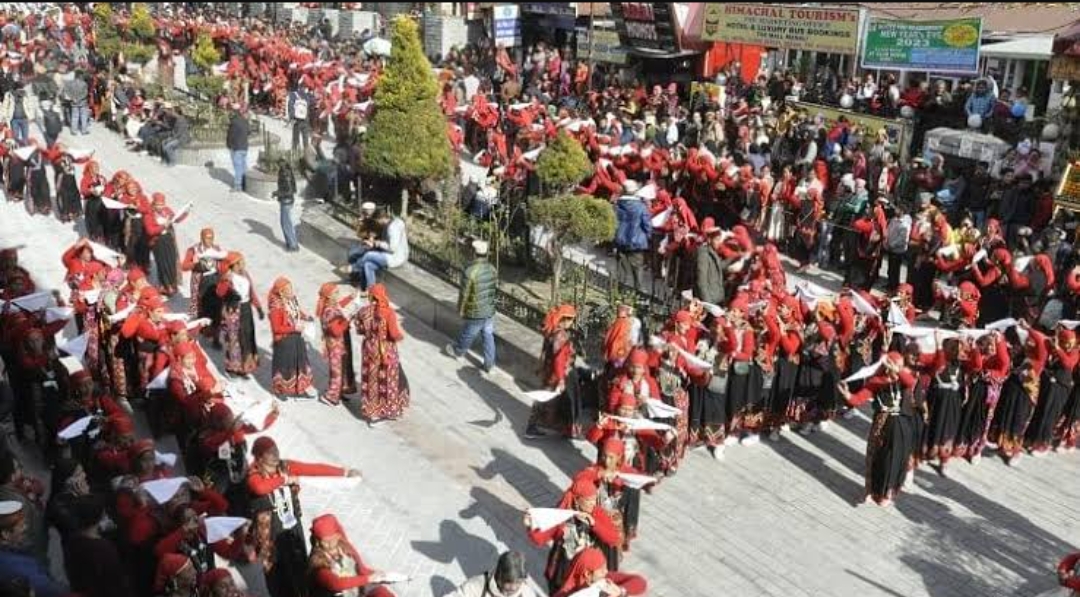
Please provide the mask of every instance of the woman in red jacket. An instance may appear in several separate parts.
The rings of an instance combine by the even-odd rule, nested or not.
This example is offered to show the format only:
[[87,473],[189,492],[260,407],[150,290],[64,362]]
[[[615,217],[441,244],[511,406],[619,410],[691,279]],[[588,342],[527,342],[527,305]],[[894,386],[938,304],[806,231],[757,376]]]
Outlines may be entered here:
[[216,294],[222,302],[222,313],[221,320],[222,342],[225,348],[225,368],[227,373],[237,375],[245,378],[258,369],[258,349],[255,339],[253,309],[258,312],[261,320],[265,317],[251,278],[246,270],[243,256],[238,252],[229,252],[225,259],[219,262],[220,277],[216,289]]
[[321,324],[324,346],[324,354],[329,366],[329,387],[320,399],[331,405],[339,404],[343,395],[352,395],[357,392],[356,377],[353,367],[353,357],[349,318],[345,316],[343,309],[354,297],[341,298],[337,283],[325,283],[320,289],[316,312],[316,316]]
[[558,591],[552,593],[553,597],[570,597],[590,588],[598,588],[600,597],[626,597],[646,594],[647,586],[646,580],[638,575],[609,571],[601,551],[595,548],[584,549],[573,561],[566,580]]
[[1030,450],[1033,456],[1045,456],[1051,448],[1055,438],[1055,432],[1074,387],[1074,371],[1080,358],[1080,352],[1077,348],[1077,338],[1075,332],[1060,326],[1050,344],[1050,358],[1041,380],[1038,400],[1025,436],[1025,447]]
[[[534,403],[530,415],[525,434],[526,438],[539,437],[545,434],[540,427],[558,429],[569,436],[580,437],[581,430],[577,423],[580,418],[580,402],[576,386],[576,374],[572,374],[576,354],[571,333],[577,314],[574,305],[565,304],[554,308],[546,315],[543,328],[544,341],[541,358],[541,375],[545,389],[562,392],[561,396],[550,401]],[[569,417],[560,415],[564,412],[570,412]],[[564,400],[569,401],[569,405],[563,405]]]
[[953,451],[953,457],[964,457],[973,464],[979,463],[985,445],[989,422],[1000,395],[1002,384],[1010,372],[1011,364],[1008,345],[1004,337],[998,332],[994,332],[977,340],[975,349],[969,355],[970,362],[969,367],[971,381],[961,415],[961,420]]
[[270,321],[273,337],[272,360],[272,392],[280,398],[306,396],[313,399],[316,393],[312,385],[312,375],[307,353],[306,343],[301,333],[307,323],[312,321],[312,317],[304,312],[300,307],[291,282],[286,277],[278,277],[274,282],[267,299]]
[[612,437],[604,441],[600,450],[600,462],[583,469],[574,478],[574,482],[585,481],[595,484],[598,489],[598,503],[609,516],[620,534],[621,541],[613,547],[600,547],[607,557],[608,567],[612,570],[619,570],[622,552],[629,549],[630,540],[636,538],[640,505],[640,489],[629,486],[626,481],[620,474],[639,475],[643,473],[625,463],[625,444],[619,439]]
[[[529,514],[525,514],[525,525],[530,528],[529,535],[534,544],[541,546],[551,543],[551,547],[545,572],[549,593],[556,593],[567,581],[573,558],[587,548],[603,545],[613,549],[620,544],[621,538],[617,528],[598,502],[598,488],[593,482],[584,479],[575,481],[571,489],[561,500],[558,508],[575,510],[575,516],[564,523],[545,530],[532,529],[532,519]],[[603,552],[599,552],[601,561],[606,568]]]
[[1031,418],[1034,406],[1038,399],[1043,372],[1050,356],[1050,348],[1044,335],[1021,322],[1018,332],[1026,332],[1027,336],[1023,346],[1024,361],[1005,381],[991,421],[987,437],[990,442],[998,445],[998,452],[1008,466],[1022,456],[1024,436]]
[[247,486],[250,495],[254,525],[257,557],[266,572],[268,586],[273,597],[298,597],[306,594],[304,572],[307,562],[307,554],[302,533],[298,495],[300,489],[298,476],[358,477],[359,473],[353,470],[333,466],[282,460],[275,442],[268,436],[262,436],[254,442],[252,449],[254,461],[247,479]]
[[355,548],[348,539],[340,524],[333,514],[325,514],[314,519],[311,528],[311,538],[312,552],[308,562],[308,584],[310,597],[333,597],[344,594],[361,594],[367,597],[394,597],[394,593],[384,586],[372,586],[383,582],[384,574],[365,565]]
[[157,267],[159,285],[164,295],[171,296],[177,292],[179,280],[178,272],[179,262],[178,250],[173,226],[186,218],[186,214],[182,214],[178,219],[175,214],[166,204],[165,196],[161,193],[153,193],[149,212],[144,215],[143,222],[147,242],[153,253],[155,263]]

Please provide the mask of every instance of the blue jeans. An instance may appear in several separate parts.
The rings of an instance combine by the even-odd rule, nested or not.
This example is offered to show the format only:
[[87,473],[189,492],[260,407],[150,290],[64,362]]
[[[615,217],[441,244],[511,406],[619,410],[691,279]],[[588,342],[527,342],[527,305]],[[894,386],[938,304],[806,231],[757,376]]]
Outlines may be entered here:
[[364,291],[377,282],[377,273],[381,270],[388,268],[388,261],[389,255],[381,251],[368,251],[357,261],[351,264],[351,269],[353,273],[359,273],[361,276],[361,286]]
[[361,260],[362,257],[368,252],[373,250],[361,244],[358,244],[349,249],[347,258],[350,265],[354,265]]
[[243,150],[234,150],[230,152],[233,167],[234,175],[233,189],[239,191],[243,191],[246,174],[247,160],[247,149]]
[[279,203],[280,209],[280,222],[287,250],[295,250],[299,248],[295,225],[292,220],[292,204]]
[[171,139],[162,143],[162,159],[166,164],[175,165],[176,161],[176,153],[181,144],[179,140]]
[[88,106],[72,106],[70,118],[70,127],[72,135],[81,134],[89,134],[90,111]]
[[464,326],[453,346],[453,350],[456,356],[462,356],[469,351],[479,335],[483,333],[483,345],[484,369],[490,370],[495,366],[496,349],[494,331],[494,317],[482,319],[464,319]]
[[13,118],[10,122],[10,125],[14,135],[14,138],[21,143],[25,142],[28,138],[29,132],[29,122],[26,118],[18,119]]
[[833,231],[833,224],[830,222],[822,221],[819,225],[819,232],[816,259],[811,259],[817,263],[818,267],[826,267],[830,260],[830,249]]
[[984,210],[972,210],[971,213],[973,220],[973,225],[981,231],[984,230],[984,226],[986,222],[987,216],[987,212],[984,208]]

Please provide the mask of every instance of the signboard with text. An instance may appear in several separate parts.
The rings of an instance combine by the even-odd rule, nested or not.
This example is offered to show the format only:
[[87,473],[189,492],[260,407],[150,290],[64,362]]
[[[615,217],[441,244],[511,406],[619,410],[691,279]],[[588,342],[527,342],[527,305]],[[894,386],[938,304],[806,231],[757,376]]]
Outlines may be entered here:
[[868,21],[862,53],[862,67],[866,69],[882,69],[956,73],[977,73],[981,43],[982,21],[979,17],[932,21],[912,21],[883,19],[872,17]]
[[518,5],[510,4],[508,5],[496,5],[493,9],[493,38],[497,46],[512,47],[521,45],[521,29]]
[[705,3],[701,36],[702,40],[749,44],[774,48],[845,54],[855,54],[858,50],[860,13],[859,9],[752,4]]
[[612,3],[611,8],[622,43],[629,48],[662,53],[673,53],[679,50],[672,3]]
[[591,52],[590,54],[590,33],[588,27],[578,27],[576,31],[577,49],[577,57],[584,59],[590,58],[595,62],[617,64],[627,64],[627,54],[625,48],[621,44],[619,33],[613,29],[605,29],[597,28],[593,30]]

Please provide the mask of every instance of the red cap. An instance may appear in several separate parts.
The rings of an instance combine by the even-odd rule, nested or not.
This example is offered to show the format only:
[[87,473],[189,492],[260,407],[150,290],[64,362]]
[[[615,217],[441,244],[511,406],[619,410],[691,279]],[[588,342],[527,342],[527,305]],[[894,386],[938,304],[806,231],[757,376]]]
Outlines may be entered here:
[[132,444],[129,449],[129,453],[133,459],[138,457],[145,453],[154,451],[155,447],[153,440],[149,439],[141,439]]
[[315,518],[312,522],[311,532],[314,537],[321,540],[328,538],[335,535],[342,535],[344,534],[338,520],[333,514],[325,514]]
[[576,499],[585,499],[594,497],[598,494],[597,486],[590,481],[583,479],[574,482],[571,488],[571,494]]
[[648,366],[649,357],[648,353],[642,348],[635,348],[630,352],[628,359],[628,364],[631,366]]
[[128,271],[127,280],[128,284],[134,284],[136,281],[147,278],[145,274],[139,267],[134,267]]
[[689,325],[693,323],[693,317],[691,313],[687,310],[680,310],[675,314],[674,319],[676,323]]

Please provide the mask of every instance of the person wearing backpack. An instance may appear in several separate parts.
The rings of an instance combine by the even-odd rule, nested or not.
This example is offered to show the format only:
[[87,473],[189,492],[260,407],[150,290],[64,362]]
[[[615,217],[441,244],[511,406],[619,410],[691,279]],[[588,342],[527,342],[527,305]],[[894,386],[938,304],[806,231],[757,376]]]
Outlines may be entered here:
[[886,228],[884,250],[887,260],[887,291],[891,293],[896,291],[900,284],[901,266],[907,259],[907,255],[913,221],[910,214],[893,209]]
[[[294,153],[299,149],[306,150],[310,142],[311,126],[310,114],[314,106],[314,99],[304,86],[300,86],[289,95],[287,111],[290,120],[293,124],[292,149]],[[300,146],[301,139],[304,144]]]

